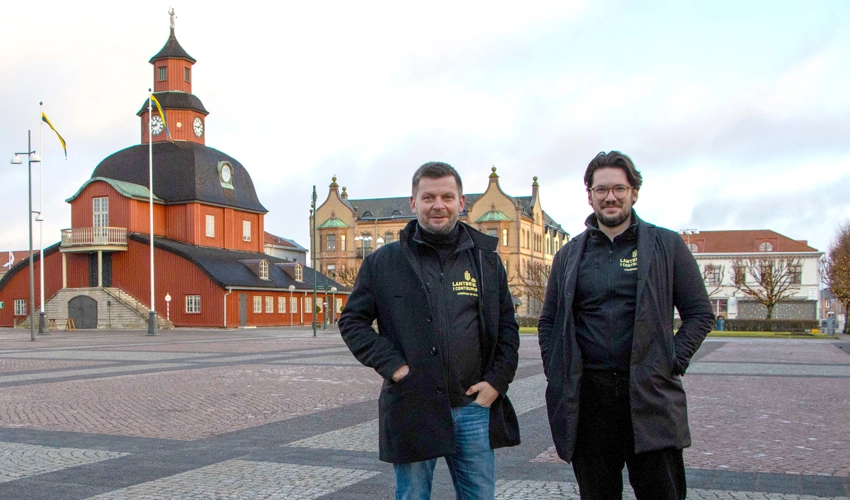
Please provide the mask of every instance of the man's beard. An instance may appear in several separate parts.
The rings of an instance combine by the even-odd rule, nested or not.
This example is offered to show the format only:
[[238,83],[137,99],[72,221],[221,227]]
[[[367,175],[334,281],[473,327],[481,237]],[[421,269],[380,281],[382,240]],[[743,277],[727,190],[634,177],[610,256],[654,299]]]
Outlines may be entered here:
[[602,209],[607,207],[602,207],[597,213],[597,220],[599,223],[608,227],[616,227],[620,225],[627,220],[628,220],[631,214],[631,210],[625,210],[625,206],[622,206],[623,210],[618,215],[610,217],[606,216],[602,213]]

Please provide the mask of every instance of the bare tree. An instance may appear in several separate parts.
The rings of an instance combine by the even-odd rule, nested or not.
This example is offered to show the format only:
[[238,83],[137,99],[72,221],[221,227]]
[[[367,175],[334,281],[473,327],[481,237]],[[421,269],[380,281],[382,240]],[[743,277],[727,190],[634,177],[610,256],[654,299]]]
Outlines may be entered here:
[[337,282],[349,288],[353,287],[355,281],[359,270],[359,266],[355,267],[338,269],[334,277]]
[[[850,310],[850,223],[844,223],[839,229],[838,234],[836,238],[829,248],[828,256],[825,262],[825,272],[824,274],[826,283],[832,293],[841,303],[844,306],[845,314]],[[850,329],[848,326],[849,321],[845,320],[844,329],[846,335]]]
[[801,269],[801,260],[766,256],[755,258],[733,260],[732,274],[734,286],[746,296],[753,298],[767,308],[767,319],[772,319],[775,306],[784,299],[795,294],[800,289]]
[[702,276],[709,297],[711,297],[719,292],[723,286],[722,280],[725,275],[725,265],[716,265],[708,264],[703,269]]
[[519,263],[516,266],[516,274],[508,281],[513,284],[515,294],[522,295],[523,292],[528,294],[535,301],[539,304],[544,304],[546,286],[548,282],[550,273],[550,267],[541,262],[531,262],[526,265],[525,273],[523,272]]

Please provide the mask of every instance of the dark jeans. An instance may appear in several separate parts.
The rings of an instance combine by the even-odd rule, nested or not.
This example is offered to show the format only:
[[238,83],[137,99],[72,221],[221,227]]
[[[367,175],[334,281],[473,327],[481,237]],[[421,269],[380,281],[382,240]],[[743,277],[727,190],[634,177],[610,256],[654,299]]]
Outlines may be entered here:
[[686,495],[686,481],[682,450],[673,448],[635,454],[629,399],[629,377],[627,373],[619,373],[585,370],[581,383],[579,424],[577,442],[572,462],[582,500],[618,500],[622,498],[623,485],[622,472],[624,465],[628,466],[629,479],[638,500],[683,500]]

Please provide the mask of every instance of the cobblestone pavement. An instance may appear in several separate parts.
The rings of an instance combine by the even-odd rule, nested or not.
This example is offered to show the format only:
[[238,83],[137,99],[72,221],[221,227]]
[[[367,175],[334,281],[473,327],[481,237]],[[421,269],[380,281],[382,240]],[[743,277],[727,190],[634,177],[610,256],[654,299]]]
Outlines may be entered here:
[[[316,336],[304,329],[174,330],[150,338],[143,332],[61,332],[29,341],[28,332],[0,328],[0,499],[330,499],[393,499],[393,467],[377,461],[377,400],[381,378],[355,361],[332,328]],[[693,446],[685,451],[690,499],[848,499],[850,490],[850,344],[846,337],[838,340],[711,339],[702,346],[684,379],[688,394]],[[543,400],[545,387],[536,336],[523,336],[518,373],[509,393],[519,416],[524,444],[497,451],[497,499],[579,499],[571,469],[554,454]],[[441,460],[435,476],[434,499],[455,498],[448,471]],[[627,485],[624,498],[635,498]]]

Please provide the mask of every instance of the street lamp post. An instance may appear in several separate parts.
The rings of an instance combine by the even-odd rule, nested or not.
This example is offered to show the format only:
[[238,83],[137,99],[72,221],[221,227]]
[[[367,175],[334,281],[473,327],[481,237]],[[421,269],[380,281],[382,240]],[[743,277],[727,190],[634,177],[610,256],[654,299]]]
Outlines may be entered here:
[[167,321],[170,321],[170,302],[172,298],[168,292],[167,291],[165,298],[165,300],[167,308]]
[[290,321],[290,326],[293,326],[292,308],[293,300],[293,293],[296,287],[293,285],[288,286],[290,293],[289,313]]
[[334,286],[333,285],[330,289],[332,295],[331,306],[331,313],[332,311],[331,319],[331,323],[332,325],[336,323],[336,312],[337,314],[335,303],[335,294],[337,290],[338,289]]
[[[40,156],[32,149],[31,140],[31,131],[28,131],[28,152],[16,152],[14,157],[11,160],[11,164],[22,164],[22,159],[17,155],[28,154],[28,217],[29,239],[29,286],[30,284],[28,311],[30,318],[29,322],[30,326],[31,340],[35,342],[34,313],[34,262],[33,251],[32,204],[32,163],[37,163],[41,162]],[[42,267],[44,262],[39,262]]]

